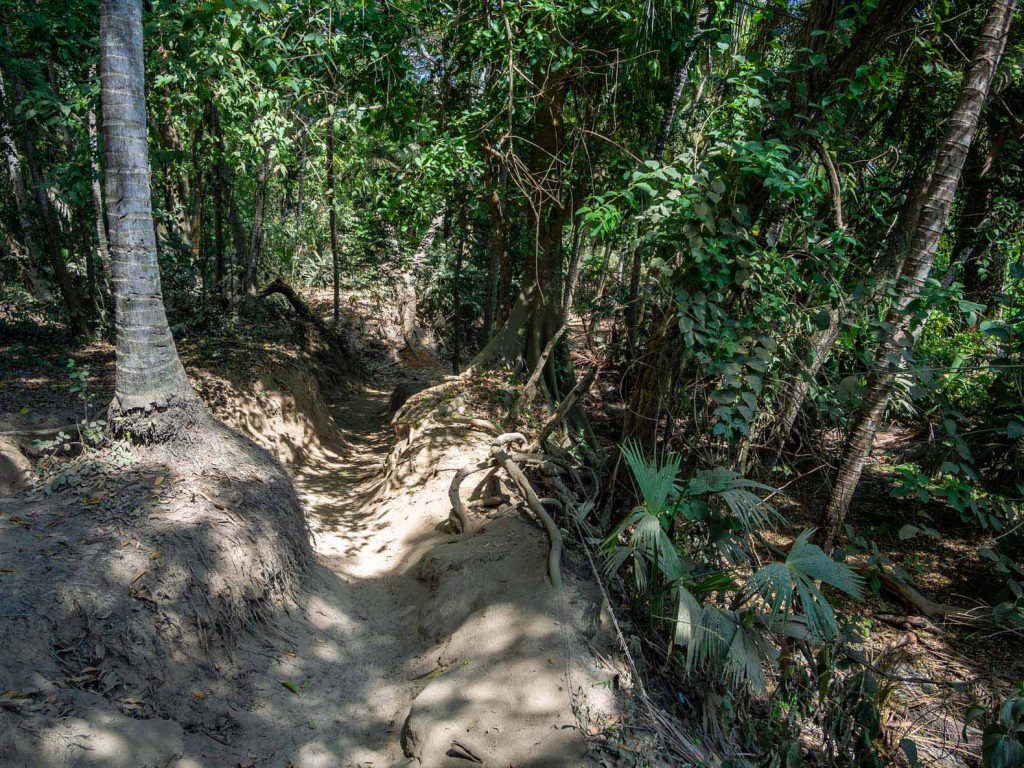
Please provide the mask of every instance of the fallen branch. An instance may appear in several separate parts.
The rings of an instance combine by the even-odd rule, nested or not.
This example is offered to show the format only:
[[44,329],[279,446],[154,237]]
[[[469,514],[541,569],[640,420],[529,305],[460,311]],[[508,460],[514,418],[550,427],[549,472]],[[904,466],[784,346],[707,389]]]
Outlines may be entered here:
[[902,602],[922,614],[930,618],[960,623],[975,624],[989,623],[987,617],[973,613],[968,609],[958,606],[936,602],[928,598],[899,578],[882,567],[875,566],[870,569],[885,589],[896,597]]
[[970,609],[934,601],[930,599],[886,569],[883,565],[864,559],[846,561],[850,568],[859,573],[869,573],[877,578],[882,587],[901,602],[919,613],[932,619],[977,625],[991,622],[988,617],[974,613]]

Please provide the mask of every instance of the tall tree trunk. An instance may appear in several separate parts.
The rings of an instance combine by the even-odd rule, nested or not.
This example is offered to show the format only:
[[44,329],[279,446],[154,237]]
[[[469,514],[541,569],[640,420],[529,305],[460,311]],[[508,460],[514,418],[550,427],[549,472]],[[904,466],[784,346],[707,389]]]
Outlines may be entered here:
[[162,298],[152,215],[145,95],[141,0],[103,0],[100,7],[101,89],[105,153],[106,193],[110,211],[110,234],[116,313],[116,348],[117,358],[114,399],[108,412],[114,428],[135,438],[168,439],[203,412],[200,401],[187,379],[168,326]]
[[225,259],[225,247],[223,221],[224,217],[224,197],[225,193],[221,175],[216,169],[213,174],[214,214],[214,294],[221,299],[225,298],[224,289]]
[[467,240],[467,200],[463,196],[461,208],[459,241],[456,250],[456,258],[453,279],[453,301],[452,366],[453,374],[459,374],[462,363],[462,337],[463,333],[462,322],[462,277],[464,256]]
[[338,242],[336,212],[334,130],[334,117],[332,112],[328,117],[327,126],[327,152],[326,165],[330,239],[333,271],[333,317],[336,323],[340,320],[340,259]]
[[[995,198],[993,180],[990,172],[997,164],[1009,134],[1005,126],[1002,131],[994,137],[991,148],[983,157],[981,151],[973,151],[968,159],[964,174],[964,203],[958,224],[953,254],[956,261],[963,265],[964,295],[970,300],[991,308],[994,297],[1002,291],[1006,267],[1005,249],[990,249],[988,237],[989,223]],[[988,264],[983,268],[986,255]]]
[[502,199],[497,186],[487,195],[487,213],[490,219],[490,258],[487,265],[487,286],[483,301],[483,340],[485,345],[495,334],[495,330],[508,315],[507,307],[512,281],[512,263],[509,257],[509,246],[507,222],[502,204]]
[[[507,224],[502,205],[502,200],[496,183],[486,196],[490,223],[489,243],[489,261],[484,300],[483,336],[482,340],[485,345],[491,338],[500,319],[500,312],[502,301],[503,270],[509,266]],[[506,283],[504,290],[509,291]]]
[[36,238],[28,203],[28,198],[20,160],[11,125],[7,118],[8,107],[2,75],[0,75],[0,144],[6,159],[6,164],[14,197],[17,217],[17,234],[26,249],[28,258],[28,271],[32,290],[41,301],[49,301],[52,297],[44,279],[38,270],[45,258]]
[[669,301],[668,305],[652,323],[653,328],[642,356],[636,359],[639,369],[631,389],[623,423],[622,440],[636,439],[649,451],[653,451],[657,445],[658,426],[672,396],[671,388],[676,377],[675,373],[686,351],[680,339],[677,306],[674,301]]
[[[562,325],[562,236],[565,223],[573,214],[580,196],[564,190],[563,167],[565,160],[563,153],[564,128],[562,114],[569,87],[569,72],[564,69],[549,70],[542,76],[537,108],[533,120],[533,139],[528,166],[535,186],[530,207],[530,221],[535,237],[534,247],[525,259],[522,291],[506,322],[474,360],[474,366],[483,366],[499,359],[522,360],[528,369],[533,370],[541,360],[543,349]],[[550,356],[545,363],[543,381],[549,395],[555,400],[571,388],[570,375],[564,366],[555,365],[555,356]]]
[[912,350],[920,322],[908,316],[908,307],[921,293],[927,279],[952,206],[956,190],[994,75],[1003,52],[1016,0],[995,0],[986,17],[979,40],[950,119],[906,258],[897,295],[889,311],[882,340],[876,353],[864,403],[847,439],[833,493],[821,519],[825,549],[831,551],[840,532],[854,492],[858,483],[903,356]]
[[574,222],[569,260],[566,271],[566,275],[562,301],[562,317],[568,319],[572,311],[575,292],[579,276],[582,257],[581,250],[581,238],[583,225],[577,218]]
[[595,306],[591,313],[590,319],[587,326],[586,335],[588,340],[592,339],[594,329],[598,320],[598,314],[596,310],[597,306],[602,302],[608,282],[610,272],[609,267],[612,248],[612,244],[610,240],[605,246],[598,286],[591,303]]

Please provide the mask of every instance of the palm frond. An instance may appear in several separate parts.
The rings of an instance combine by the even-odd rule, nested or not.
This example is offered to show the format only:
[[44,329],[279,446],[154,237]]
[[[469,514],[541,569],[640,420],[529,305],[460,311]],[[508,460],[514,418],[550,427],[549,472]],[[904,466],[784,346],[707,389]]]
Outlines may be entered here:
[[863,580],[847,566],[831,559],[817,546],[808,541],[814,530],[810,528],[799,535],[785,561],[772,563],[758,569],[749,577],[741,593],[747,597],[758,596],[763,603],[765,621],[770,625],[780,622],[790,622],[795,615],[801,617],[812,636],[819,639],[833,637],[837,629],[834,612],[816,582],[827,584],[859,599],[863,592]]
[[680,466],[680,455],[668,450],[659,458],[656,454],[653,461],[648,461],[644,456],[641,448],[637,442],[631,441],[623,445],[621,450],[626,461],[640,490],[644,505],[651,514],[660,515],[666,510],[669,500],[674,498],[678,492],[677,477]]

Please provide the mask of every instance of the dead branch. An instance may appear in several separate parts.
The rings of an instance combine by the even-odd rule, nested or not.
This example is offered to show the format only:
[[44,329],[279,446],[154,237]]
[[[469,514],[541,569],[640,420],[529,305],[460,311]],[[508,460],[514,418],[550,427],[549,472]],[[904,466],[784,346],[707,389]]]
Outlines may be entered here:
[[865,560],[848,560],[848,565],[854,570],[860,573],[869,573],[877,578],[882,587],[890,594],[901,602],[919,613],[932,619],[975,625],[990,623],[990,619],[986,616],[962,607],[937,602],[930,599],[879,564]]

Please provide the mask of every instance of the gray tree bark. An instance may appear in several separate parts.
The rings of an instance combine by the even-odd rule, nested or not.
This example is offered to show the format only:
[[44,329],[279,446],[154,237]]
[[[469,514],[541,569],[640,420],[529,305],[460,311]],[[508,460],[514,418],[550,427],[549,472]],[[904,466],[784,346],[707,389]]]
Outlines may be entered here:
[[109,412],[113,428],[137,438],[168,439],[190,422],[182,417],[184,411],[194,415],[203,411],[197,396],[187,379],[168,325],[162,298],[152,213],[146,114],[141,0],[103,0],[100,7],[101,85],[105,155],[106,196],[110,214],[110,241],[116,314],[116,348],[117,358],[114,399]]

